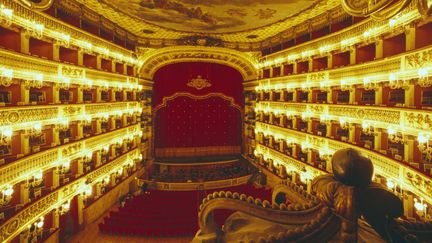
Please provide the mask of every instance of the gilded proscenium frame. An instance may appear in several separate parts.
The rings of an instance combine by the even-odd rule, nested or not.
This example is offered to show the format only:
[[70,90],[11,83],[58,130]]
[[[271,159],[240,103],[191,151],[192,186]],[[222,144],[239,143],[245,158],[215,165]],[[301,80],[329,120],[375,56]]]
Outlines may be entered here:
[[139,72],[144,79],[153,80],[153,76],[157,70],[166,65],[175,63],[186,62],[205,62],[223,64],[232,67],[240,72],[244,80],[254,80],[258,77],[256,67],[255,69],[256,59],[246,53],[241,52],[225,48],[215,47],[185,46],[176,46],[174,47],[167,47],[149,51],[145,53],[139,59],[144,63]]

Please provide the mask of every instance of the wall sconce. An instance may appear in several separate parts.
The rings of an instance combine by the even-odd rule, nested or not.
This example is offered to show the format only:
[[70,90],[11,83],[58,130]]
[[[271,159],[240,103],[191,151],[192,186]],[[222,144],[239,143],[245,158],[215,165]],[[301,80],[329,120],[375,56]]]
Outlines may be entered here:
[[414,207],[416,211],[417,214],[421,217],[427,218],[427,206],[429,206],[425,203],[423,198],[422,197],[419,201],[417,198],[414,198]]
[[302,153],[306,153],[310,151],[312,148],[312,146],[307,142],[303,142],[301,145],[301,149]]
[[54,32],[54,33],[56,37],[56,43],[63,46],[67,48],[70,46],[70,42],[71,36],[67,34],[58,32]]
[[418,73],[417,71],[419,77],[418,80],[418,85],[422,87],[428,87],[432,85],[432,81],[429,78],[428,69],[425,67],[418,69]]
[[1,85],[7,87],[11,85],[12,84],[13,74],[13,70],[4,68],[0,68],[1,73],[0,80]]
[[388,134],[388,138],[390,142],[395,143],[399,143],[403,144],[404,142],[404,138],[402,133],[397,131],[393,128],[388,128],[387,132]]
[[13,133],[12,129],[9,127],[3,127],[5,128],[0,128],[0,145],[5,146],[7,147],[11,145],[11,140]]
[[370,78],[366,77],[363,80],[363,86],[365,90],[377,90],[380,86],[380,84],[376,82],[373,82]]
[[348,129],[349,128],[347,120],[344,118],[340,118],[339,120],[340,128],[346,130],[344,129]]
[[92,195],[93,190],[92,189],[92,185],[88,184],[86,185],[85,186],[83,192],[84,198],[86,198]]
[[430,138],[429,135],[421,134],[419,134],[417,139],[419,143],[418,145],[418,149],[419,149],[421,153],[425,155],[427,160],[432,160],[432,147],[429,146],[429,142]]
[[60,206],[58,209],[58,213],[61,215],[63,215],[69,212],[70,208],[70,201],[67,201],[61,205]]
[[375,134],[374,127],[370,126],[367,122],[363,122],[362,125],[362,132],[366,135],[371,136],[375,136]]
[[348,85],[346,80],[342,80],[341,79],[340,84],[341,91],[349,91],[353,88],[349,85]]
[[45,27],[43,24],[39,24],[33,21],[27,20],[26,27],[28,34],[38,39],[41,39],[43,36],[44,31]]
[[313,179],[313,175],[304,168],[300,173],[300,181],[305,184],[306,184]]
[[38,171],[40,172],[35,173],[33,177],[34,180],[33,181],[31,184],[32,187],[36,187],[42,184],[43,180],[43,175],[42,171]]
[[407,80],[402,80],[398,78],[397,74],[392,74],[394,73],[390,74],[388,79],[389,81],[389,87],[392,89],[407,89],[409,84],[409,81]]
[[10,202],[12,198],[13,193],[14,191],[12,186],[8,185],[7,187],[6,185],[2,191],[2,197],[0,201],[0,206],[7,206]]
[[60,129],[63,130],[68,129],[69,127],[69,119],[67,118],[59,118],[59,122],[58,122],[60,126]]
[[323,124],[329,124],[331,121],[330,115],[328,114],[321,114],[320,117],[320,123]]
[[42,229],[42,228],[44,225],[44,218],[43,216],[39,218],[39,220],[34,223],[35,228],[38,229]]
[[307,121],[309,121],[313,115],[311,112],[302,112],[301,115],[302,120]]
[[59,167],[59,173],[61,174],[65,174],[69,172],[70,170],[70,161],[66,161],[62,163],[61,164]]
[[13,14],[13,10],[11,9],[5,8],[5,7],[2,3],[0,6],[0,24],[6,26],[10,26],[12,24]]

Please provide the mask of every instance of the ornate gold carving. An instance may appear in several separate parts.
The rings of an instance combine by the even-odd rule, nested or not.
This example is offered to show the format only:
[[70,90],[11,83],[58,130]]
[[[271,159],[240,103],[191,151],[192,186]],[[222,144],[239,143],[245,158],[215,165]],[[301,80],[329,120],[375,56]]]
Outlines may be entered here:
[[428,49],[423,51],[408,55],[405,56],[405,69],[416,69],[424,67],[428,65],[432,62],[432,49]]
[[203,76],[199,75],[197,77],[190,80],[187,84],[187,86],[195,88],[198,90],[199,90],[203,89],[207,87],[211,87],[212,85],[210,81],[210,80],[201,77]]
[[84,79],[86,78],[86,74],[84,69],[71,66],[58,65],[58,73],[60,77],[65,77],[79,79]]
[[17,0],[21,3],[26,6],[39,11],[43,11],[47,9],[53,4],[54,0],[44,0],[36,2],[29,0]]
[[423,112],[404,112],[404,118],[406,119],[403,121],[408,123],[404,125],[419,129],[432,129],[432,118],[430,115],[430,114]]
[[183,96],[188,97],[192,99],[206,99],[212,97],[219,97],[229,102],[231,106],[238,110],[242,113],[242,110],[240,106],[235,103],[233,98],[231,97],[225,96],[224,94],[220,93],[211,93],[201,96],[195,95],[188,93],[184,93],[180,92],[168,97],[164,97],[163,100],[162,104],[160,104],[153,109],[154,112],[156,112],[160,109],[164,107],[166,107],[168,101],[174,100],[176,98],[180,96]]
[[145,53],[141,59],[144,63],[141,71],[143,78],[151,80],[155,72],[161,67],[169,64],[181,62],[194,61],[218,63],[230,66],[238,70],[242,75],[244,80],[256,79],[257,75],[257,71],[255,67],[256,61],[250,56],[244,53],[224,48],[214,47],[188,46],[183,46],[179,47],[168,47],[149,51]]
[[83,147],[83,143],[79,142],[78,142],[71,145],[63,146],[62,150],[61,148],[62,153],[62,157],[68,157],[73,155],[77,153],[82,151]]
[[389,0],[373,1],[363,0],[343,0],[342,5],[345,11],[351,15],[355,16],[364,17],[370,16],[377,20],[382,20],[390,18],[394,16],[400,12],[410,4],[412,0],[399,0],[397,1]]

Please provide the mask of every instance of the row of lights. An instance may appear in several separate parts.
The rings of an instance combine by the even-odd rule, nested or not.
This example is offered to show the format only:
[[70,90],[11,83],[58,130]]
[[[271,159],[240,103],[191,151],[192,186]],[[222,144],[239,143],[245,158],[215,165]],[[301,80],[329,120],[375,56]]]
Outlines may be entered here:
[[[397,73],[385,74],[378,74],[373,76],[369,74],[364,77],[352,76],[354,77],[347,77],[338,81],[336,80],[328,80],[313,82],[298,82],[294,83],[292,82],[285,84],[277,84],[273,85],[267,84],[262,84],[262,83],[255,87],[255,91],[281,90],[285,89],[289,91],[293,90],[297,88],[305,89],[309,89],[317,87],[321,88],[325,88],[335,86],[340,86],[344,88],[358,84],[362,84],[366,86],[377,84],[384,82],[389,82],[390,86],[397,86],[399,81],[407,80],[416,78],[418,79],[417,83],[422,86],[430,86],[428,77],[432,68],[431,66],[426,66],[416,70],[412,70],[402,71]],[[266,82],[270,83],[270,79]],[[289,81],[287,77],[287,81]]]
[[111,57],[117,60],[125,62],[134,65],[142,66],[143,62],[135,58],[131,57],[124,56],[123,54],[117,52],[111,51],[108,48],[100,46],[96,46],[91,43],[77,38],[73,38],[68,34],[60,32],[46,28],[43,24],[37,23],[36,21],[23,18],[14,14],[12,9],[8,9],[2,4],[0,7],[0,19],[5,25],[9,25],[13,23],[25,28],[35,37],[40,39],[45,35],[52,38],[56,40],[63,45],[67,47],[71,44],[74,44],[79,47],[86,51],[91,52],[96,52],[104,56]]
[[[108,151],[110,146],[115,144],[122,143],[126,140],[130,140],[135,136],[143,137],[143,132],[140,130],[132,133],[129,133],[119,138],[112,139],[112,140],[106,143],[101,144],[93,148],[92,150],[88,149],[84,149],[80,154],[83,156],[91,157],[92,154],[97,151],[102,149]],[[62,158],[62,160],[56,161],[53,165],[63,169],[69,170],[67,169],[70,168],[70,163],[71,157],[66,157],[68,158]],[[39,178],[42,178],[42,173],[40,170],[36,170],[31,172],[26,175],[22,176],[25,178],[34,177],[35,179]],[[12,195],[13,191],[13,189],[11,185],[4,185],[3,188],[3,195]],[[130,164],[130,161],[126,161],[125,165],[126,164]],[[72,156],[76,158],[76,155]]]
[[[351,118],[337,116],[328,114],[324,114],[318,115],[308,111],[300,113],[303,120],[313,117],[316,117],[320,119],[320,121],[325,122],[332,120],[340,121],[339,122],[341,126],[346,128],[348,123],[350,123]],[[389,135],[389,139],[392,139],[396,142],[402,142],[401,134],[403,134],[403,131],[407,131],[408,128],[400,126],[399,127],[395,126],[382,125],[381,128],[387,129]],[[417,135],[417,140],[419,143],[419,148],[424,154],[428,149],[432,149],[429,145],[429,142],[432,135],[421,130]],[[254,112],[261,112],[267,113],[271,112],[277,115],[281,114],[285,114],[289,117],[293,117],[298,112],[294,111],[285,111],[277,110],[270,108],[264,108],[256,107]],[[376,127],[380,127],[379,124],[373,121],[362,120],[361,124],[363,131],[374,131],[370,124],[374,123]]]
[[6,83],[11,83],[13,78],[22,79],[24,80],[35,81],[39,86],[43,86],[44,80],[61,84],[68,86],[72,83],[85,86],[90,88],[93,86],[98,86],[104,88],[116,88],[120,89],[141,90],[143,89],[143,86],[138,84],[138,82],[136,79],[133,84],[129,78],[124,82],[114,82],[103,80],[93,80],[86,78],[71,78],[63,76],[55,75],[46,75],[39,73],[34,73],[26,71],[17,70],[11,69],[4,67],[0,67],[0,78],[4,81],[9,81]]
[[292,62],[298,59],[304,59],[312,56],[318,54],[322,54],[341,49],[354,45],[363,41],[367,41],[374,38],[379,36],[389,30],[400,27],[400,26],[409,24],[412,21],[419,17],[417,11],[412,11],[401,16],[390,19],[386,24],[369,29],[365,31],[360,35],[351,37],[332,44],[327,44],[315,49],[302,51],[300,54],[291,52],[284,57],[277,57],[271,60],[264,61],[264,62],[256,65],[257,70],[258,69],[271,66],[280,64],[286,61]]
[[[134,107],[136,108],[132,108],[121,110],[117,110],[109,112],[98,113],[93,115],[82,115],[73,120],[89,122],[93,119],[101,118],[106,120],[111,116],[121,116],[125,114],[131,115],[135,113],[139,113],[142,112],[142,108],[138,107]],[[42,127],[42,121],[38,121],[36,122],[31,122],[16,124],[12,127],[10,126],[0,127],[0,138],[5,138],[9,139],[13,136],[14,128],[17,130],[21,130],[26,128],[30,128],[36,131],[41,131]],[[44,125],[53,124],[57,124],[67,128],[70,122],[70,118],[61,117],[57,117],[59,118],[47,120],[43,121]]]

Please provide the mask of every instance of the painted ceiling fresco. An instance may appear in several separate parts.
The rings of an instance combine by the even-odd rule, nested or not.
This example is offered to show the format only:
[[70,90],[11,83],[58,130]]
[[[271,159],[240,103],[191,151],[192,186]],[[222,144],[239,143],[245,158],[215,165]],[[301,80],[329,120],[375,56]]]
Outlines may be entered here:
[[320,1],[314,0],[101,0],[113,8],[124,13],[155,25],[174,30],[189,32],[214,33],[224,33],[245,31],[269,25],[286,19],[294,16],[305,10],[313,8]]

